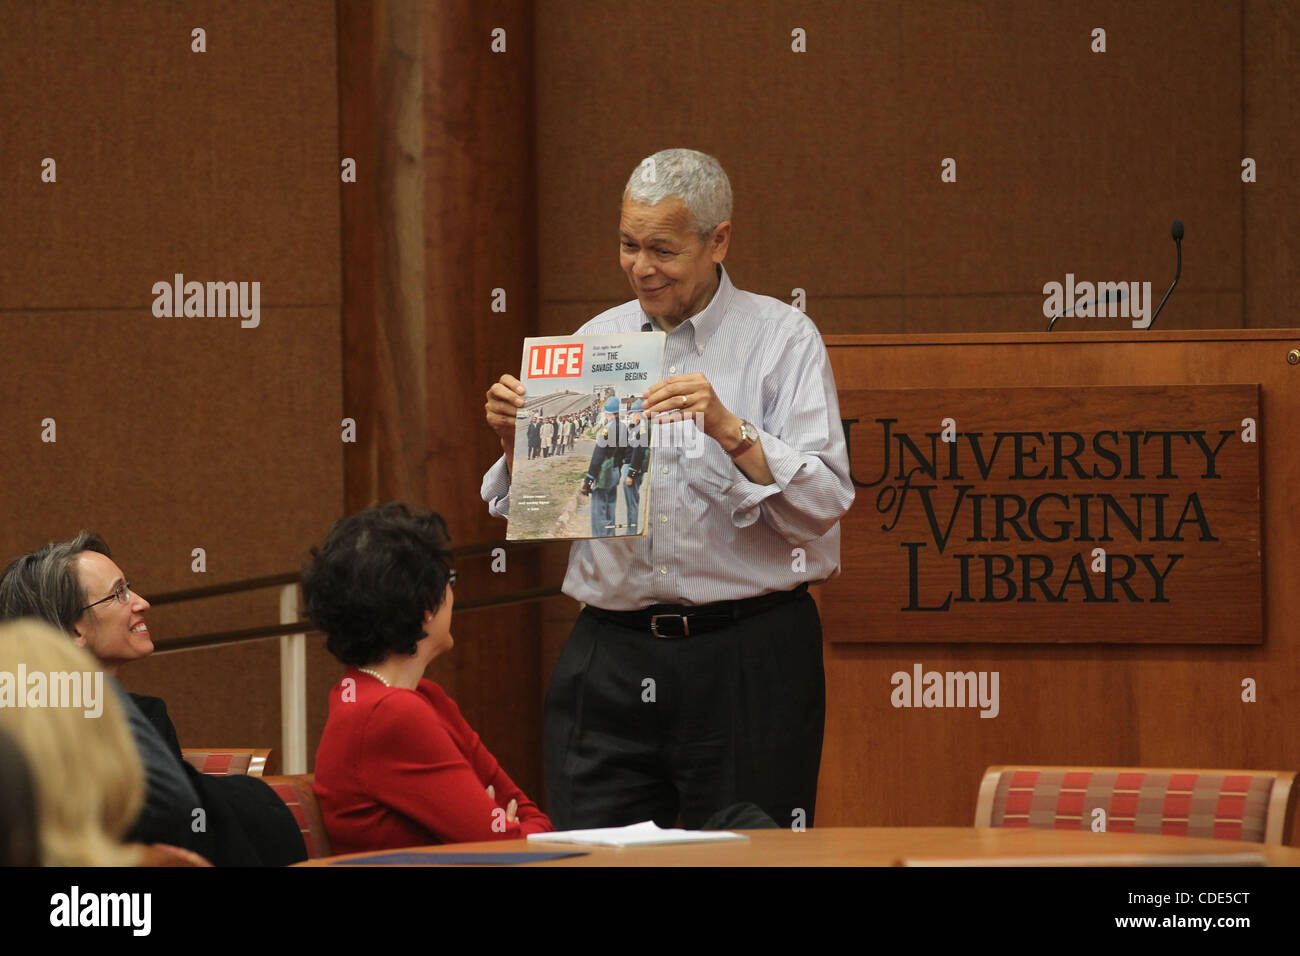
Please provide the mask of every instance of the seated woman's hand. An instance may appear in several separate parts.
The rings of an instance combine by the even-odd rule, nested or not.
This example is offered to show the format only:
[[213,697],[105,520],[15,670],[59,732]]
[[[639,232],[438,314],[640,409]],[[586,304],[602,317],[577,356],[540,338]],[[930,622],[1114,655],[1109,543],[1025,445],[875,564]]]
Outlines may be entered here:
[[[512,798],[506,808],[506,817],[507,823],[517,823],[517,800]],[[487,794],[495,803],[495,794],[493,785],[487,786]]]

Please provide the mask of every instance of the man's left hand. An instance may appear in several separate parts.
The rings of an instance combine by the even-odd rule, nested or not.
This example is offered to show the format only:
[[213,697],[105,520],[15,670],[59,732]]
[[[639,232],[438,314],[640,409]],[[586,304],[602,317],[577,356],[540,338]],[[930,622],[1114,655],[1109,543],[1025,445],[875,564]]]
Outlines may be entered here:
[[739,427],[741,420],[727,409],[719,399],[710,383],[702,373],[672,375],[652,385],[643,394],[644,411],[661,422],[671,422],[694,414],[697,427],[727,450],[735,446],[741,439]]

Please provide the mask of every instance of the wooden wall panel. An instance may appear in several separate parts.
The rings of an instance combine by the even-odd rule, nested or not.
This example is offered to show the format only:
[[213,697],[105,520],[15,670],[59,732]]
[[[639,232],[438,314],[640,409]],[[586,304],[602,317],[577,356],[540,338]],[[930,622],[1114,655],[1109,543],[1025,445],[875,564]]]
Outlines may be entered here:
[[[1294,325],[1283,287],[1294,257],[1295,178],[1278,174],[1296,161],[1294,98],[1278,94],[1294,85],[1295,6],[1284,2],[1094,2],[1063,7],[1032,2],[811,3],[733,2],[700,5],[683,0],[609,15],[600,2],[542,2],[537,13],[537,128],[540,294],[543,312],[585,317],[631,297],[613,250],[618,194],[638,159],[666,145],[694,146],[719,156],[736,189],[735,238],[727,266],[740,287],[788,299],[796,286],[807,291],[809,312],[825,333],[883,331],[1036,330],[1044,326],[1042,285],[1066,275],[1150,281],[1157,301],[1174,275],[1174,249],[1167,230],[1174,217],[1186,222],[1184,277],[1159,322],[1162,328],[1240,327]],[[1242,152],[1267,154],[1268,187],[1240,182]],[[957,183],[940,182],[940,160],[957,159]],[[1078,319],[1089,329],[1121,329],[1128,320]],[[791,30],[805,29],[808,53],[791,53]],[[1091,52],[1091,30],[1107,29],[1107,52]]]
[[[152,284],[180,272],[199,280],[261,280],[263,306],[328,305],[338,302],[337,120],[333,5],[325,0],[159,2],[136,0],[106,4],[88,0],[55,0],[4,5],[0,12],[0,129],[0,190],[7,227],[0,236],[0,309],[99,308],[149,309]],[[191,29],[207,31],[207,53],[191,53]],[[58,182],[39,181],[44,157],[56,159]]]
[[[893,228],[906,214],[896,185],[903,172],[899,144],[904,130],[904,115],[894,108],[901,90],[895,7],[804,4],[794,16],[777,3],[712,3],[705,17],[699,4],[681,0],[648,7],[628,7],[612,18],[600,3],[542,3],[538,10],[537,129],[541,242],[538,251],[543,303],[631,298],[627,281],[617,267],[617,220],[623,185],[640,159],[667,146],[690,146],[716,155],[727,170],[736,196],[734,242],[727,266],[749,281],[742,287],[785,296],[797,285],[828,296],[889,288],[903,269],[902,251]],[[807,29],[815,56],[799,57],[789,51],[793,26]],[[859,90],[875,91],[853,102],[851,123],[840,109],[812,108],[813,104],[843,104]],[[851,260],[822,255],[833,245],[852,256]],[[590,315],[605,305],[591,301]]]
[[[905,87],[900,105],[908,114],[904,183],[907,213],[900,225],[908,262],[902,290],[904,296],[1005,294],[1021,289],[1038,291],[1047,280],[1063,281],[1067,270],[1081,277],[1149,279],[1162,290],[1174,276],[1175,256],[1168,226],[1177,217],[1188,223],[1183,291],[1241,287],[1241,184],[1234,172],[1240,147],[1242,50],[1239,5],[1223,2],[1047,5],[1024,0],[991,4],[929,3],[901,5]],[[943,156],[957,159],[957,183],[941,183],[938,164]],[[1092,28],[1107,29],[1107,52],[1090,52]],[[925,319],[925,303],[913,303],[917,331],[941,328]]]
[[1244,186],[1244,211],[1246,300],[1245,305],[1246,326],[1258,328],[1292,327],[1296,325],[1296,278],[1300,270],[1300,177],[1295,173],[1300,153],[1300,6],[1293,0],[1254,0],[1243,4],[1244,59],[1245,69],[1243,98],[1244,132],[1241,153],[1257,160],[1257,182]]
[[[38,4],[5,4],[0,13],[0,209],[8,226],[0,237],[0,439],[5,449],[0,496],[6,520],[0,531],[2,560],[88,527],[104,534],[133,586],[149,595],[293,569],[341,508],[338,139],[335,8],[323,0],[94,3],[57,0]],[[166,698],[184,744],[280,745],[277,642],[269,640],[210,650],[162,653],[122,670],[127,689]],[[260,326],[244,329],[237,318],[155,318],[152,285],[179,272],[196,281],[260,281]],[[279,620],[274,591],[155,608],[149,615],[155,641]],[[57,183],[39,181],[44,156],[57,159]],[[191,53],[191,28],[206,29],[207,53]],[[44,417],[57,420],[57,443],[40,442]],[[194,547],[206,549],[207,573],[190,569]]]
[[[257,329],[240,329],[236,319],[169,319],[113,311],[4,313],[6,373],[0,377],[0,438],[6,449],[4,551],[15,553],[87,527],[100,529],[117,548],[130,549],[145,566],[135,573],[135,582],[162,591],[279,572],[294,567],[324,518],[336,509],[328,497],[339,489],[337,314],[330,310],[269,308]],[[191,570],[191,548],[206,547],[208,575],[200,580]],[[42,443],[42,419],[55,419],[57,442]],[[320,499],[303,497],[304,484],[320,491]]]
[[[340,4],[340,119],[343,151],[360,156],[358,184],[343,186],[345,405],[358,422],[358,443],[346,449],[347,512],[397,498],[444,515],[456,546],[504,541],[505,522],[490,518],[478,492],[482,475],[501,451],[484,418],[484,392],[502,373],[518,369],[519,341],[535,332],[536,270],[531,85],[533,72],[532,9],[527,2],[472,3],[461,0],[424,4],[343,0]],[[515,781],[533,798],[543,802],[537,609],[523,605],[476,611],[457,607],[452,623],[457,646],[429,669]],[[504,574],[493,573],[488,556],[463,559],[456,597],[462,604],[535,585],[538,562],[525,551],[508,549]],[[505,52],[491,51],[492,30],[505,29]],[[505,311],[492,310],[496,289],[504,290]]]
[[356,423],[356,441],[344,445],[345,489],[348,513],[380,501],[421,499],[424,459],[429,439],[425,389],[424,184],[420,7],[407,3],[339,2],[340,152],[356,161],[357,181],[341,184],[343,305],[343,387],[345,414]]

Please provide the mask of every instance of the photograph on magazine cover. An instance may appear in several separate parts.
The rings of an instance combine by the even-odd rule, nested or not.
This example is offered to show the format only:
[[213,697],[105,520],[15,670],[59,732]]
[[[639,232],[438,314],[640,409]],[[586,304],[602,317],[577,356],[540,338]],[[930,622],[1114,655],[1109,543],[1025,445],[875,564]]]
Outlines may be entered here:
[[525,338],[520,379],[526,390],[524,404],[518,411],[507,540],[574,539],[644,534],[649,483],[641,484],[650,462],[650,428],[642,412],[640,394],[660,377],[666,335],[660,332]]

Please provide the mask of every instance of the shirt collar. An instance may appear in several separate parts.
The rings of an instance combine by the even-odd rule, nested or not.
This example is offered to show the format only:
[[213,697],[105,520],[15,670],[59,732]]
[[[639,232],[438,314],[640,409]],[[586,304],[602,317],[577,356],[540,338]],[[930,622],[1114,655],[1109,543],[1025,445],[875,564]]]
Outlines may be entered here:
[[[734,292],[734,288],[723,266],[718,263],[717,270],[719,281],[714,295],[704,310],[680,324],[678,328],[689,325],[693,329],[695,345],[702,350],[719,327],[726,315]],[[641,331],[654,331],[659,328],[642,309],[641,314]]]

